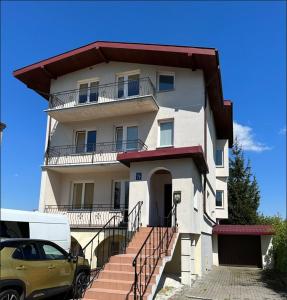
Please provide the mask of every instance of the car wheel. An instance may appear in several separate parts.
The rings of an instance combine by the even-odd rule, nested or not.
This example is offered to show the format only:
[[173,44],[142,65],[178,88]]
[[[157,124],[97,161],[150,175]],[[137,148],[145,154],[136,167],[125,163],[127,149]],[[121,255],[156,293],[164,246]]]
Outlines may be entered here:
[[16,290],[10,289],[8,290],[6,290],[0,293],[0,300],[20,300],[20,298],[19,294]]
[[73,291],[74,297],[75,298],[81,298],[84,294],[88,286],[89,282],[89,277],[86,273],[82,272],[80,272],[77,276],[75,282]]

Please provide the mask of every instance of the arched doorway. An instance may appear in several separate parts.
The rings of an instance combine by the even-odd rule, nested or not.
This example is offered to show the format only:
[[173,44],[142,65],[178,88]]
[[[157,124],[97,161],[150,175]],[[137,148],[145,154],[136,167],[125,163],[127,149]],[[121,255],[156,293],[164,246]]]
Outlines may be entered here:
[[77,240],[77,239],[72,236],[71,237],[71,244],[70,251],[72,255],[77,256],[83,256],[83,252],[82,247],[78,241]]
[[149,206],[149,226],[167,226],[167,227],[171,226],[171,217],[170,212],[172,208],[172,177],[170,171],[163,169],[161,169],[156,171],[151,175],[149,185],[149,197],[150,201]]
[[108,260],[110,256],[119,254],[123,253],[122,249],[125,242],[125,237],[121,235],[116,235],[114,236],[110,236],[104,239],[97,247],[94,252],[94,254],[97,258],[97,262],[96,266],[99,267],[103,267],[104,265]]

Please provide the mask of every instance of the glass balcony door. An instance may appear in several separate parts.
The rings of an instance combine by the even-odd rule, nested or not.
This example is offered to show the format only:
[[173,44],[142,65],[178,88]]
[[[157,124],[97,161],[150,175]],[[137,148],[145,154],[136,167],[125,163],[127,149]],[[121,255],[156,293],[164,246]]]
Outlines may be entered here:
[[128,75],[118,76],[118,86],[117,97],[120,98],[126,98],[139,95],[139,88],[140,90],[139,81],[139,74],[135,74],[131,75]]
[[129,181],[121,180],[117,180],[113,182],[113,201],[114,209],[127,208],[128,208],[129,198]]
[[72,200],[73,204],[73,208],[78,209],[83,209],[92,208],[93,203],[94,191],[94,183],[74,183],[73,186],[73,196]]
[[92,102],[98,102],[99,94],[99,82],[97,81],[92,81],[88,82],[79,84],[79,94],[78,103],[83,104],[83,103]]
[[97,133],[97,131],[77,131],[76,134],[76,143],[75,152],[78,153],[92,152],[96,151]]

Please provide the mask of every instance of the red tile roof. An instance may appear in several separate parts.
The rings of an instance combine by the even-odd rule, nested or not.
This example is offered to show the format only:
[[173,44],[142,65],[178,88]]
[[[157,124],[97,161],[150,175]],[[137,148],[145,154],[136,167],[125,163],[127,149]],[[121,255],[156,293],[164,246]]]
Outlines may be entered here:
[[213,229],[213,234],[222,235],[273,235],[274,233],[274,228],[270,225],[216,225]]
[[189,157],[193,159],[196,165],[200,172],[204,174],[208,172],[208,168],[206,160],[205,160],[203,151],[201,146],[193,146],[191,147],[182,147],[176,148],[172,147],[146,151],[142,151],[138,152],[138,151],[119,153],[117,156],[117,160],[121,162],[127,166],[130,166],[130,162],[134,162],[148,161],[161,160],[170,159],[185,158]]
[[186,68],[194,70],[199,69],[203,70],[207,90],[210,103],[214,113],[217,135],[217,139],[229,139],[229,146],[231,147],[233,143],[233,120],[232,103],[224,101],[223,96],[218,52],[216,48],[193,47],[132,43],[109,42],[105,41],[98,41],[79,48],[60,54],[14,71],[13,75],[29,87],[47,99],[49,98],[51,80],[66,74],[101,63],[112,61],[136,63]]

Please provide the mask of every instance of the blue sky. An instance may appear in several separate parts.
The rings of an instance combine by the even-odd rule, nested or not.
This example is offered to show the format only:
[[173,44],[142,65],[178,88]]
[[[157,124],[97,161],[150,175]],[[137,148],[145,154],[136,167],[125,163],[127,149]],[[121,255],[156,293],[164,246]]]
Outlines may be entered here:
[[47,102],[12,76],[13,70],[71,49],[99,40],[171,44],[215,47],[219,50],[224,94],[225,99],[232,99],[234,103],[234,120],[237,124],[236,131],[245,149],[245,154],[250,160],[261,189],[261,202],[260,209],[264,214],[271,215],[278,212],[285,216],[286,210],[286,61],[286,10],[284,2],[275,1],[207,2],[97,2],[39,1],[25,2],[1,1],[1,120],[7,124],[2,144],[1,179],[1,197],[2,207],[22,209],[35,209],[38,205],[40,182],[40,166],[43,160],[46,116],[43,111],[47,106]]

